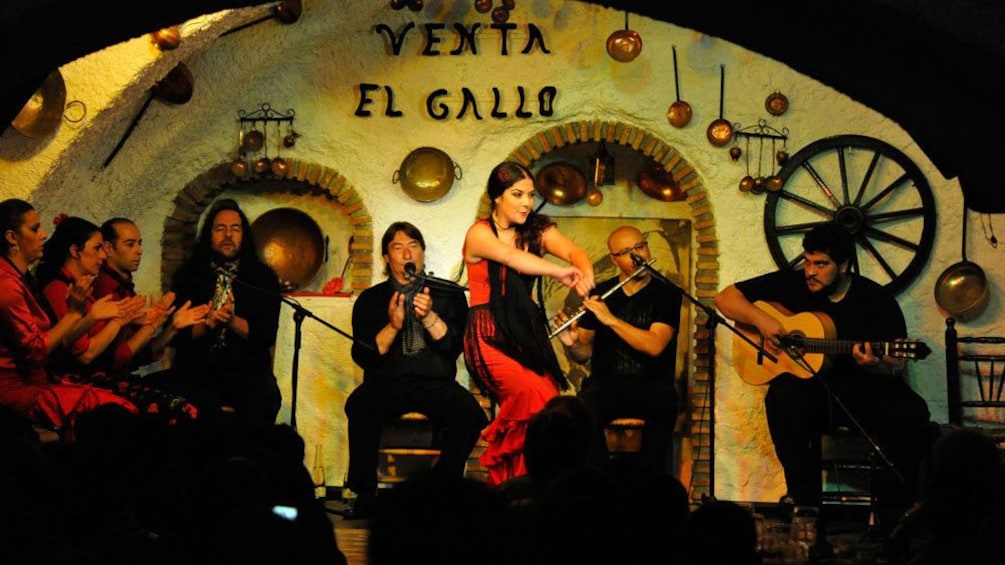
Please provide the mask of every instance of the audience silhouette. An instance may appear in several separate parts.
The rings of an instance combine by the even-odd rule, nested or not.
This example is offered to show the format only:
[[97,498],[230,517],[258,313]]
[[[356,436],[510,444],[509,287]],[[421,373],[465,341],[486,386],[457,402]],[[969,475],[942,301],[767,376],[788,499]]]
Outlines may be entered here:
[[133,413],[116,405],[106,405],[79,416],[73,442],[41,443],[28,418],[7,407],[0,409],[0,563],[128,565],[285,563],[309,565],[344,565],[348,562],[338,546],[334,529],[321,502],[314,498],[312,481],[304,464],[304,441],[290,426],[281,425],[245,435],[198,420],[173,423],[157,415]]

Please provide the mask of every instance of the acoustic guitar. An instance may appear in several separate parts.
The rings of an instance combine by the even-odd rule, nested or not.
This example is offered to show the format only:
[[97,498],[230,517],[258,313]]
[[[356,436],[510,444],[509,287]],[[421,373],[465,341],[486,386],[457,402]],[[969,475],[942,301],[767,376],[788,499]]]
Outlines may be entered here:
[[[837,329],[829,316],[820,312],[808,312],[792,314],[780,306],[762,301],[757,301],[753,304],[770,315],[781,323],[787,334],[781,340],[782,350],[776,354],[777,362],[770,361],[739,336],[733,336],[733,355],[734,365],[740,377],[749,384],[765,385],[781,373],[790,373],[800,378],[810,378],[825,365],[828,355],[851,354],[853,347],[862,341],[835,339]],[[928,346],[917,340],[897,341],[869,341],[873,355],[917,360],[926,358],[931,351]],[[736,329],[755,343],[763,345],[763,340],[755,327],[737,322]]]

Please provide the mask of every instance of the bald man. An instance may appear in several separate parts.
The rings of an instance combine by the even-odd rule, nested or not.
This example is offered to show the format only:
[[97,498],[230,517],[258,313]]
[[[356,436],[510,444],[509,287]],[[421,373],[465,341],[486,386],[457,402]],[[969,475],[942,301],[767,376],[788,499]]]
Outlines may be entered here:
[[[617,228],[609,235],[607,243],[611,260],[620,271],[617,275],[597,285],[595,293],[582,302],[586,312],[581,319],[558,334],[569,358],[581,364],[591,360],[591,374],[584,381],[578,396],[594,411],[599,427],[616,418],[636,418],[645,420],[640,457],[657,473],[672,473],[673,434],[679,409],[675,378],[677,334],[680,322],[682,294],[679,288],[652,277],[647,269],[632,277],[641,264],[652,259],[645,235],[637,228],[626,225]],[[627,280],[622,286],[602,300],[598,297]],[[563,324],[568,317],[562,312],[555,318],[558,324]]]

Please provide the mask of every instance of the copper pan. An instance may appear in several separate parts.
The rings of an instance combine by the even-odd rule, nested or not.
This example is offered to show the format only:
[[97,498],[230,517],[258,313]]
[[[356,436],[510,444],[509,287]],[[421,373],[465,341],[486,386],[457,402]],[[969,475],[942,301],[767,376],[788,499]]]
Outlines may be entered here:
[[274,270],[279,278],[285,292],[292,292],[305,286],[316,276],[324,261],[326,247],[321,229],[311,216],[304,212],[291,208],[275,208],[261,215],[251,225],[257,249],[262,260]]
[[60,124],[66,104],[66,88],[64,80],[58,69],[51,72],[14,119],[11,124],[17,131],[29,138],[42,138],[53,132]]
[[673,177],[672,173],[668,171],[660,164],[656,163],[642,170],[637,176],[637,183],[643,193],[655,199],[667,202],[680,201],[686,198],[685,192],[680,188],[679,184]]
[[584,174],[575,166],[566,162],[553,162],[542,167],[536,176],[535,189],[549,202],[556,205],[571,205],[583,199],[587,194],[587,180]]
[[988,281],[985,273],[981,267],[975,263],[968,260],[966,256],[967,209],[964,205],[962,248],[962,260],[945,269],[937,280],[934,293],[937,304],[942,310],[958,320],[967,321],[979,315],[988,302],[989,292]]

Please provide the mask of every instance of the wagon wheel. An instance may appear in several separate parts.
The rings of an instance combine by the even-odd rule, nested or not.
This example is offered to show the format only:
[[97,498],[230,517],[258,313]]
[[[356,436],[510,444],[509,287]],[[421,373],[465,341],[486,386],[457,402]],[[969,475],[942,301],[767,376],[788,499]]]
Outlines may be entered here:
[[908,286],[918,275],[930,256],[933,242],[936,216],[934,200],[930,186],[919,168],[903,153],[889,144],[870,137],[855,135],[841,135],[815,141],[791,156],[778,172],[784,183],[779,191],[767,193],[764,217],[765,235],[773,258],[779,268],[794,267],[801,262],[803,233],[817,225],[833,221],[848,230],[856,242],[856,253],[852,260],[852,270],[877,282],[896,294]]

